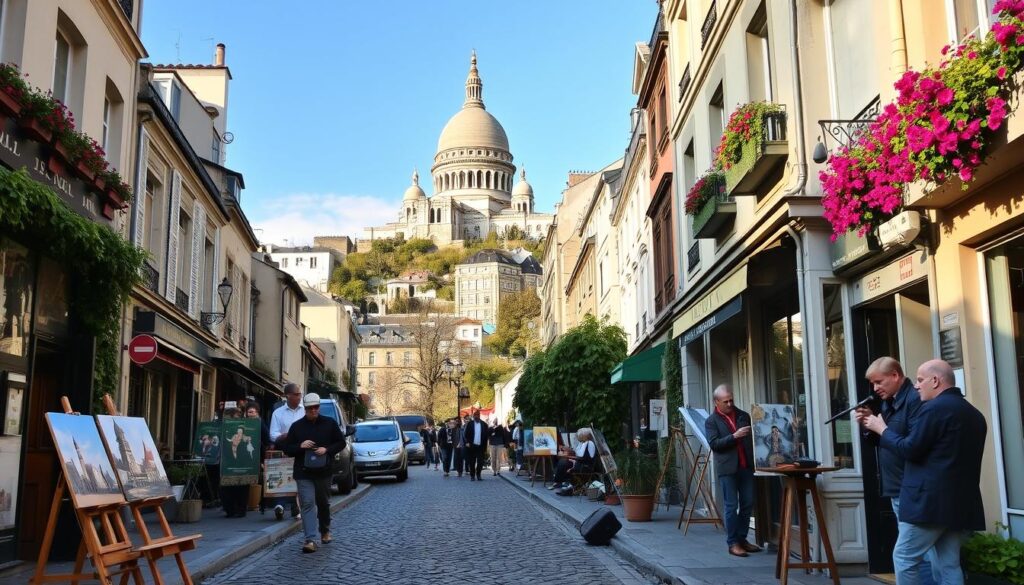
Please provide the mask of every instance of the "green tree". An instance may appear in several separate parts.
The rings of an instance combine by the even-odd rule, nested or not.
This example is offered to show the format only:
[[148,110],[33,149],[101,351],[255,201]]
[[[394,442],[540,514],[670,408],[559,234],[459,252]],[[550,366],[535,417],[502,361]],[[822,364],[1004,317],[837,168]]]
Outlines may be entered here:
[[492,358],[484,360],[474,361],[467,366],[465,378],[465,384],[470,392],[469,403],[479,402],[483,406],[493,404],[495,396],[494,385],[505,382],[511,378],[516,368],[512,363],[500,358]]
[[509,294],[501,299],[498,310],[498,319],[496,331],[486,339],[485,343],[492,353],[507,356],[524,356],[528,347],[535,347],[536,339],[536,329],[530,330],[528,325],[541,315],[541,302],[535,290],[527,289]]

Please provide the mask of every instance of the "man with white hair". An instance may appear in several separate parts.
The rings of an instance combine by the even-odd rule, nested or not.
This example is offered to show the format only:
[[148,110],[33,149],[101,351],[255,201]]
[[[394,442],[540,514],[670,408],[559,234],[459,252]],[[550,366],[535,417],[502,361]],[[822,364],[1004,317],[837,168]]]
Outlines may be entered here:
[[906,461],[899,498],[899,535],[893,554],[897,585],[918,585],[917,565],[932,547],[932,572],[936,580],[946,585],[960,585],[964,583],[960,562],[961,543],[972,531],[985,529],[984,509],[979,485],[987,426],[984,416],[965,399],[956,386],[952,366],[941,360],[930,360],[917,369],[915,386],[923,404],[914,425],[907,435],[899,434],[889,427],[881,416],[873,415],[863,419],[864,427],[880,436],[880,446],[896,453]]
[[761,547],[746,541],[754,502],[754,466],[753,443],[751,433],[751,419],[749,414],[735,407],[732,389],[724,384],[717,387],[713,393],[715,408],[705,423],[706,435],[714,456],[715,468],[723,501],[728,551],[732,556],[747,557],[752,552],[761,552]]

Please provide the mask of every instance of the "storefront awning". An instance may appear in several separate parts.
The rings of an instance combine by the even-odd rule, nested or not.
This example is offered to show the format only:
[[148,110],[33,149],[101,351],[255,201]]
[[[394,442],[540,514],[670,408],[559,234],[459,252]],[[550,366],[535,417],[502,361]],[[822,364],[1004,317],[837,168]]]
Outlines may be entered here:
[[612,371],[610,380],[612,384],[627,382],[656,382],[662,380],[662,373],[661,366],[665,349],[667,343],[662,343],[630,357],[616,365]]
[[231,358],[217,357],[213,357],[212,362],[219,367],[222,367],[238,375],[255,386],[262,389],[265,393],[275,396],[279,398],[283,398],[283,393],[279,383],[260,373]]

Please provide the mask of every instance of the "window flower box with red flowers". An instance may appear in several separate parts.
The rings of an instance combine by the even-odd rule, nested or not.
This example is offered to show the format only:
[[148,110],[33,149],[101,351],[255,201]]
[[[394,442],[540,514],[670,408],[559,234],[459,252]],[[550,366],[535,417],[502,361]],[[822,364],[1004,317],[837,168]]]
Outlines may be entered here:
[[[854,142],[842,148],[829,159],[828,167],[818,175],[822,183],[824,216],[833,225],[833,239],[851,230],[862,236],[902,210],[909,190],[915,201],[938,189],[949,190],[954,185],[965,191],[977,179],[978,171],[990,150],[999,140],[1011,111],[1011,96],[1016,86],[1013,78],[1024,69],[1024,0],[999,0],[993,8],[998,20],[982,38],[971,37],[956,47],[944,47],[942,61],[934,68],[904,73],[895,84],[897,100],[883,107],[880,114]],[[925,194],[912,194],[914,185]]]
[[29,88],[16,65],[10,64],[0,64],[0,117],[17,117],[21,114],[23,96],[28,92]]
[[722,230],[730,224],[735,217],[736,209],[735,201],[725,192],[725,182],[723,173],[712,170],[707,173],[697,181],[687,194],[684,207],[686,214],[692,216],[692,230],[695,238],[716,238]]
[[786,134],[786,112],[782,105],[768,102],[751,102],[738,107],[730,117],[715,154],[715,165],[724,172],[727,192],[732,195],[754,195],[757,190],[775,170],[787,160],[789,150]]

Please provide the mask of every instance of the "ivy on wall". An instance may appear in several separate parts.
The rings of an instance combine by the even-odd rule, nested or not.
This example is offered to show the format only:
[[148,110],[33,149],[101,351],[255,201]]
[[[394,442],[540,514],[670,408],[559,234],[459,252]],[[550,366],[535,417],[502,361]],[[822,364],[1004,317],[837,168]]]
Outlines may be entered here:
[[682,391],[682,375],[681,352],[679,347],[675,340],[669,340],[664,352],[662,368],[663,376],[666,386],[666,407],[668,411],[668,421],[671,426],[681,426],[679,407],[683,406]]
[[137,248],[107,227],[95,223],[76,213],[66,206],[52,190],[30,178],[24,170],[14,172],[0,167],[0,233],[7,235],[57,261],[66,269],[74,284],[69,292],[70,309],[87,331],[96,337],[94,369],[93,404],[105,393],[116,395],[119,384],[118,378],[120,347],[121,311],[134,285],[140,282],[140,270],[147,253]]

